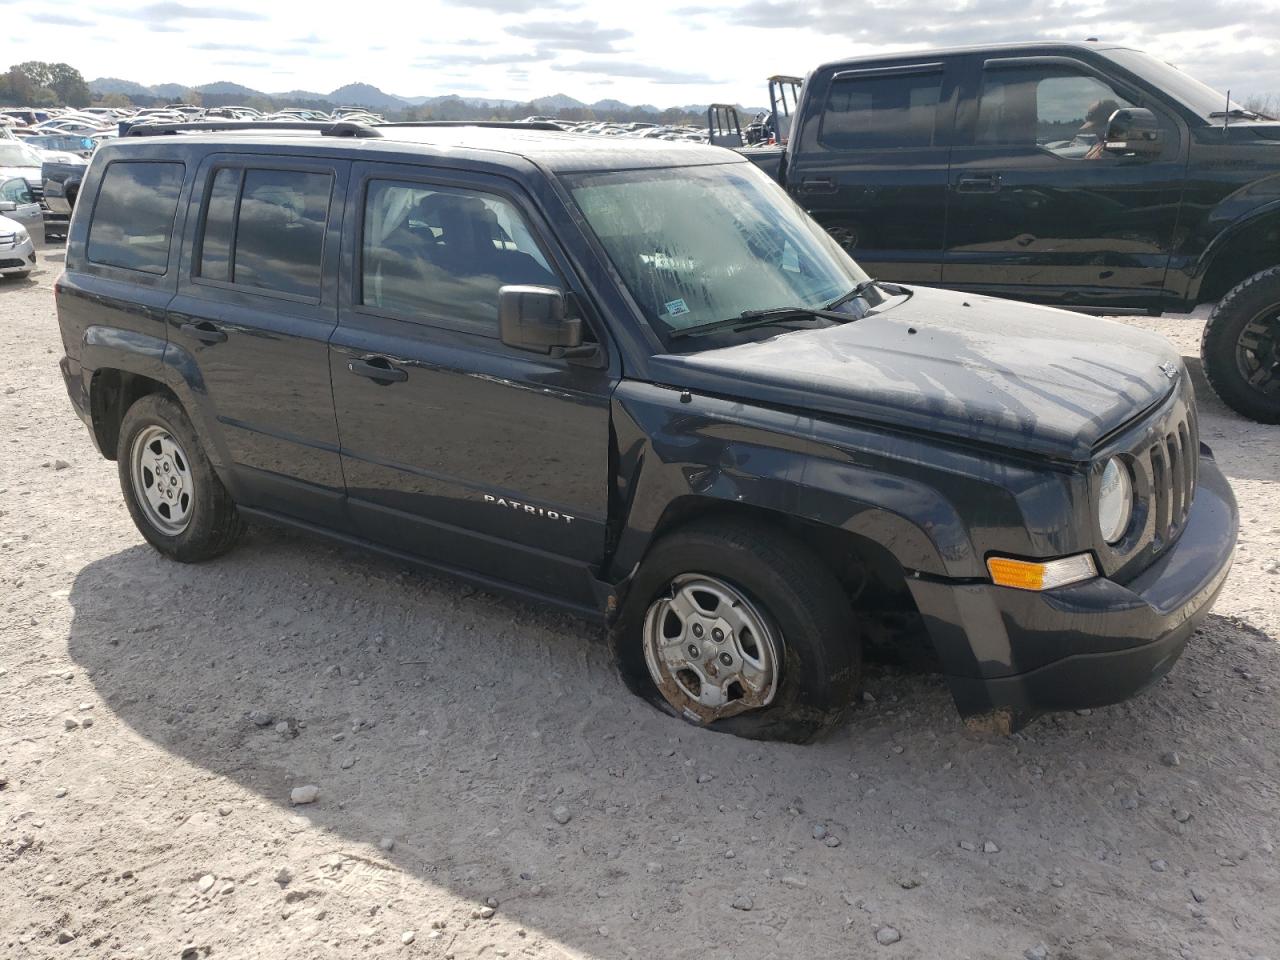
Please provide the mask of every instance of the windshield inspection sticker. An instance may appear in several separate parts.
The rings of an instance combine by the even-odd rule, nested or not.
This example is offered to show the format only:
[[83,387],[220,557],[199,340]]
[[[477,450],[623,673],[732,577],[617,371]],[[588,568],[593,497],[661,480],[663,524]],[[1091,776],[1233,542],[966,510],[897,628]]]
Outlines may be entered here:
[[689,313],[690,311],[683,299],[677,299],[665,303],[666,311],[668,315],[673,317]]

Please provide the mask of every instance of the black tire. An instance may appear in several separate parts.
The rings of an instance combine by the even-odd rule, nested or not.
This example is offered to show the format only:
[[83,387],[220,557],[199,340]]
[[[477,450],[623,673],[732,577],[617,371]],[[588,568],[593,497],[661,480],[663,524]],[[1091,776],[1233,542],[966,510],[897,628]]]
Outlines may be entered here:
[[838,723],[860,686],[861,646],[849,601],[837,580],[815,554],[791,537],[763,523],[734,519],[713,519],[693,522],[661,538],[650,550],[631,585],[619,617],[610,632],[610,644],[619,671],[630,689],[664,712],[690,721],[662,696],[645,663],[643,628],[649,604],[669,591],[674,578],[693,572],[713,576],[739,589],[775,625],[782,638],[781,667],[775,697],[768,706],[706,723],[706,728],[753,739],[806,743]]
[[[243,532],[244,524],[231,497],[215,473],[184,410],[174,399],[162,394],[149,394],[137,400],[126,413],[122,421],[117,448],[118,473],[125,501],[133,521],[146,540],[161,553],[175,560],[186,563],[202,562],[221,555],[232,547]],[[185,453],[194,486],[190,518],[185,528],[174,536],[160,529],[151,521],[141,503],[132,478],[131,457],[135,438],[149,427],[159,427],[171,434]]]
[[[1201,357],[1206,378],[1220,398],[1237,413],[1261,423],[1280,423],[1280,267],[1274,267],[1253,275],[1229,291],[1214,309],[1204,329],[1201,344]],[[1250,343],[1260,343],[1260,347],[1244,356],[1243,351],[1246,334]],[[1264,378],[1261,383],[1250,383],[1251,376]]]

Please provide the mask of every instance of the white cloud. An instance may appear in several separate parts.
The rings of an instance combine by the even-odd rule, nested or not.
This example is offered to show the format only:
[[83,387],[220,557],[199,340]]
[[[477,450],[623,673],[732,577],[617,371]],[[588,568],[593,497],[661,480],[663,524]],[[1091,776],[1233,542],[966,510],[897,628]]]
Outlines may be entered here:
[[195,85],[225,79],[264,90],[307,89],[325,92],[358,80],[404,96],[461,92],[522,99],[562,92],[584,99],[608,98],[665,105],[724,100],[758,104],[765,100],[765,76],[775,73],[803,74],[823,61],[890,50],[1020,39],[1098,37],[1148,50],[1238,98],[1255,93],[1280,93],[1280,42],[1274,0],[1027,0],[732,0],[657,0],[642,8],[601,0],[365,0],[354,17],[349,7],[318,5],[311,0],[276,0],[272,4],[219,0],[214,7],[166,1],[125,7],[120,0],[104,0],[90,11],[97,30],[68,29],[31,5],[7,5],[10,21],[27,21],[20,45],[9,44],[12,63],[30,59],[66,61],[88,77],[117,76],[146,83],[174,82]]

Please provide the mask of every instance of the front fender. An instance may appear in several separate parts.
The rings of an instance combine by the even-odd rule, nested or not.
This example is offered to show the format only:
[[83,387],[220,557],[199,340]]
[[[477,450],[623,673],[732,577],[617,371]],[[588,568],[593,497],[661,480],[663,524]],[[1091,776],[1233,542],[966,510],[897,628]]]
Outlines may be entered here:
[[[690,498],[759,508],[847,531],[883,545],[907,571],[960,580],[984,576],[983,558],[970,539],[969,529],[956,506],[933,479],[950,468],[922,462],[915,442],[862,430],[854,447],[836,445],[838,436],[852,431],[816,420],[803,413],[760,408],[717,398],[697,397],[650,384],[624,382],[613,395],[613,417],[618,446],[617,492],[622,519],[610,568],[613,581],[624,580],[641,560],[668,509]],[[963,483],[957,488],[967,497],[970,491]],[[1001,498],[986,494],[989,505]]]

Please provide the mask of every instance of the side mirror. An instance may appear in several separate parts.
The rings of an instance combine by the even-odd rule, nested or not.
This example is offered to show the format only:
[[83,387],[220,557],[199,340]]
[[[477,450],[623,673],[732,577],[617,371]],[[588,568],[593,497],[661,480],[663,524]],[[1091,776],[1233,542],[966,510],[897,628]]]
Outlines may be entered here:
[[1162,136],[1158,121],[1150,110],[1143,108],[1122,108],[1113,113],[1109,120],[1104,139],[1104,149],[1108,154],[1131,155],[1153,158],[1162,151]]
[[499,319],[501,340],[504,344],[520,349],[549,355],[555,347],[570,350],[583,345],[582,319],[566,317],[566,296],[562,290],[552,287],[528,285],[507,285],[499,289]]
[[15,201],[5,200],[0,200],[0,213],[5,213],[17,211],[17,204]]

